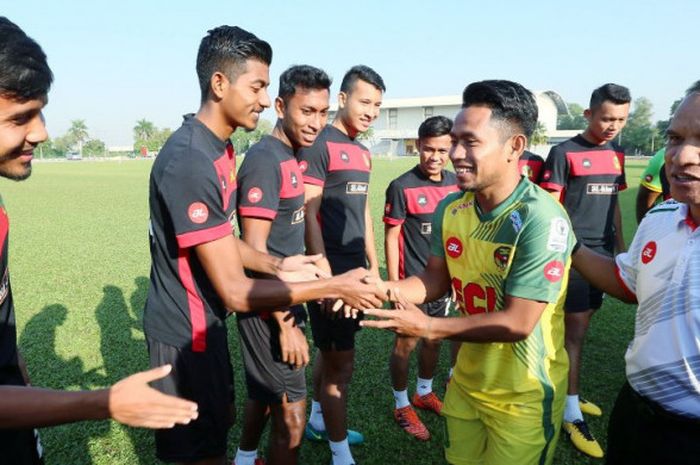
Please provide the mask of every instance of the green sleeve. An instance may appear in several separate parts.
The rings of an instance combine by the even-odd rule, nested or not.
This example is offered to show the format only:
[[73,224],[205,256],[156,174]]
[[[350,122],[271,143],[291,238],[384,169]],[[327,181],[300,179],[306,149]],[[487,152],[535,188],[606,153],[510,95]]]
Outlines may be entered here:
[[528,219],[525,221],[518,240],[512,264],[505,285],[505,293],[513,297],[552,303],[558,300],[562,283],[568,271],[568,264],[575,240],[569,218],[563,210],[556,205],[547,205],[547,200],[555,201],[550,198],[536,204],[529,204]]
[[661,149],[651,158],[641,177],[641,185],[654,192],[662,193],[662,187],[660,177],[659,175],[661,167],[664,163],[665,149]]

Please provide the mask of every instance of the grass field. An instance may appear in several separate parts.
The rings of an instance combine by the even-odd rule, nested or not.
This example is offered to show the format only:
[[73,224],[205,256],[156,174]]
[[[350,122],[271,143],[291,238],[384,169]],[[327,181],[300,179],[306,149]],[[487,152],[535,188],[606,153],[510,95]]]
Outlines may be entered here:
[[[63,389],[97,388],[108,385],[133,372],[147,368],[147,358],[141,322],[149,275],[147,183],[151,161],[120,162],[36,163],[32,177],[23,183],[0,180],[0,189],[11,220],[10,263],[18,326],[18,339],[35,385]],[[429,443],[416,442],[397,427],[392,418],[393,399],[389,385],[387,363],[393,334],[364,330],[358,335],[356,370],[350,394],[350,426],[365,433],[367,443],[352,450],[360,464],[444,464],[442,444],[444,439],[443,423],[437,417],[420,413],[433,436]],[[41,433],[49,465],[66,464],[155,464],[152,433],[104,421],[42,429]],[[584,356],[582,393],[602,406],[606,416],[589,419],[589,425],[604,446],[608,413],[624,377],[623,353],[633,331],[633,307],[608,299],[593,321]],[[384,190],[389,181],[414,165],[415,159],[375,159],[370,196],[379,252],[383,264],[383,227],[381,221]],[[628,163],[628,180],[632,188],[622,193],[625,233],[628,243],[634,231],[634,198],[642,166],[640,162]],[[238,412],[245,396],[235,325],[229,321],[230,342],[236,376]],[[304,443],[301,453],[301,464],[328,464],[331,458],[326,445]],[[561,439],[557,448],[555,464],[599,463],[574,451],[567,440]],[[448,362],[447,344],[443,346],[441,363],[434,383],[442,396]],[[229,454],[234,453],[240,431],[237,425],[231,430]],[[409,393],[414,390],[415,366],[410,373]]]

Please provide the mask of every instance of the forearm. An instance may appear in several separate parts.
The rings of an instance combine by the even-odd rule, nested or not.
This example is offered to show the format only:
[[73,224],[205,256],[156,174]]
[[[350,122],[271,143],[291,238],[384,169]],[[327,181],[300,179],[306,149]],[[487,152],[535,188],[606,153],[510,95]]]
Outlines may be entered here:
[[582,245],[572,257],[572,265],[590,284],[606,293],[626,302],[633,302],[618,281],[616,267],[614,258],[597,253]]
[[420,275],[411,276],[402,280],[388,281],[386,285],[391,294],[397,289],[404,298],[408,301],[415,304],[420,304],[433,301],[441,297],[449,290],[449,286],[443,283],[439,283],[432,279],[425,272]]
[[20,428],[49,426],[83,420],[109,419],[109,390],[67,392],[30,387],[8,386],[0,386],[0,428]]
[[239,280],[229,288],[223,299],[225,305],[230,312],[246,312],[272,310],[323,298],[340,298],[342,291],[332,280],[321,280],[293,283],[287,283],[277,280],[251,279],[247,277]]
[[617,253],[620,253],[626,251],[626,247],[624,239],[624,235],[622,227],[622,218],[618,199],[616,202],[614,213],[615,240],[615,248]]
[[385,252],[387,275],[389,281],[399,281],[399,254],[398,241],[392,238],[388,229],[385,234]]
[[462,342],[474,342],[479,343],[502,342],[508,343],[520,341],[526,338],[530,333],[523,330],[522,325],[505,311],[471,315],[466,317],[430,318],[425,337],[432,340],[447,339]]
[[273,275],[277,272],[281,259],[272,256],[264,252],[257,250],[244,241],[238,238],[236,238],[243,266],[247,269],[258,272]]
[[375,239],[372,220],[369,208],[369,204],[367,204],[365,211],[365,246],[366,254],[369,270],[378,276],[379,272],[379,264],[376,251],[375,243]]

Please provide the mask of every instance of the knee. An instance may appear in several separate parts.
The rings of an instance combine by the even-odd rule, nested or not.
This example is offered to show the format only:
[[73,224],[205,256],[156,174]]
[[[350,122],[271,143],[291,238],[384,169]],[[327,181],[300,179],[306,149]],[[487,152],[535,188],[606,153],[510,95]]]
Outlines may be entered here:
[[398,337],[395,342],[393,350],[393,356],[398,358],[407,359],[410,355],[415,349],[417,342],[416,338],[408,338]]

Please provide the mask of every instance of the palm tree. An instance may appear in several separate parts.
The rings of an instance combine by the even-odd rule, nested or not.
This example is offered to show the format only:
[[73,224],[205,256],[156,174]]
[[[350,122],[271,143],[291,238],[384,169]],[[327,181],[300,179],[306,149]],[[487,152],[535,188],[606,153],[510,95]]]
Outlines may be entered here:
[[79,151],[82,157],[82,148],[83,144],[89,137],[88,133],[88,129],[86,125],[85,120],[71,120],[71,126],[68,131],[68,134],[73,141],[78,145]]
[[139,141],[147,141],[151,139],[156,132],[156,128],[153,123],[149,121],[144,118],[137,121],[133,129],[134,135],[134,140]]

